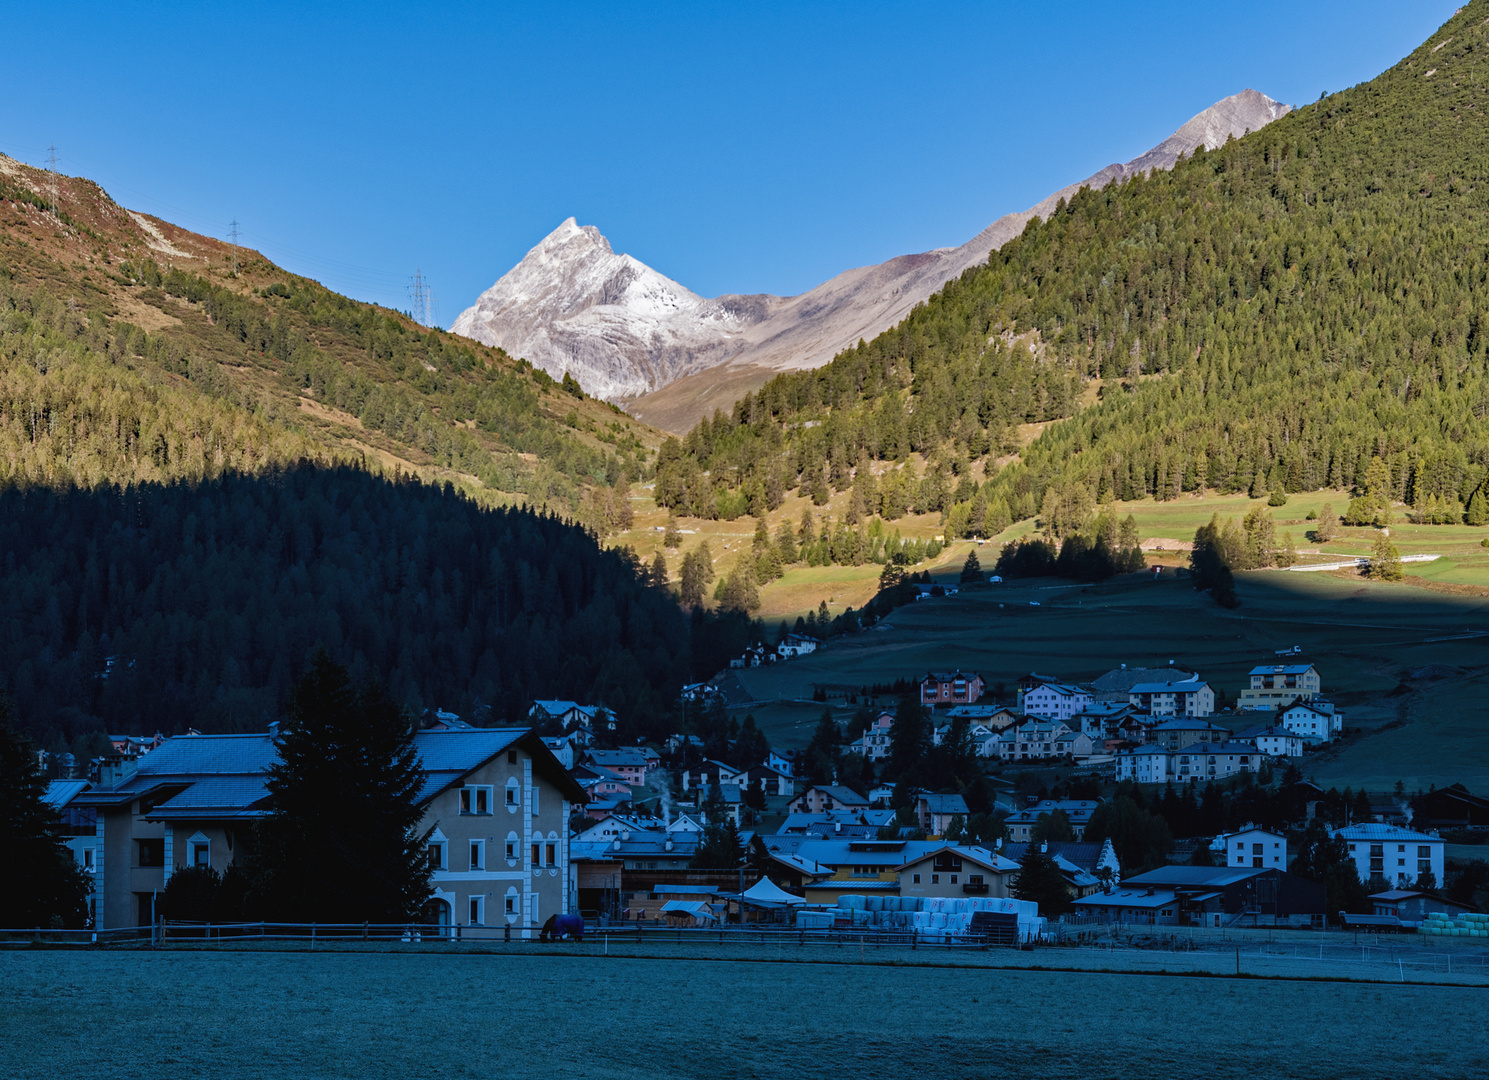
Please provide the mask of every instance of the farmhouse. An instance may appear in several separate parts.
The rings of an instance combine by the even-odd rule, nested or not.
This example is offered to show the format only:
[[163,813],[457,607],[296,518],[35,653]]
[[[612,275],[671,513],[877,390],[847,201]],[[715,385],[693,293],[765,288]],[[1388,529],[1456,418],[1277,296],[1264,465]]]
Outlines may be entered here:
[[1444,847],[1441,837],[1391,825],[1370,823],[1347,826],[1333,831],[1334,835],[1344,840],[1362,881],[1382,880],[1394,884],[1410,884],[1430,873],[1436,882],[1442,882],[1444,873]]
[[682,773],[681,787],[684,792],[699,788],[737,783],[744,770],[738,770],[728,764],[711,759],[706,759],[699,764],[685,769]]
[[599,766],[619,776],[630,784],[641,786],[645,784],[650,762],[645,754],[635,749],[628,749],[612,750],[590,750],[585,753],[584,760],[587,764]]
[[819,647],[820,643],[816,638],[802,634],[790,633],[777,645],[776,652],[777,656],[782,659],[792,659],[812,653]]
[[1295,700],[1310,701],[1321,693],[1319,674],[1312,664],[1262,665],[1252,668],[1248,676],[1248,685],[1240,691],[1237,702],[1237,708],[1272,710]]

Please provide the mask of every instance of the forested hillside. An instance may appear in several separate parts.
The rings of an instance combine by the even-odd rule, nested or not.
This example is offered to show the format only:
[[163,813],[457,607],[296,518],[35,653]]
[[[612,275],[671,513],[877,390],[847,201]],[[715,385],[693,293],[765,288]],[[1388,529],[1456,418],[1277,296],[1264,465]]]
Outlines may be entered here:
[[[406,316],[337,295],[310,280],[286,273],[255,254],[122,210],[90,182],[49,174],[0,158],[0,478],[57,485],[203,478],[221,469],[251,469],[308,458],[454,478],[474,490],[575,512],[587,490],[622,488],[646,470],[645,428],[497,350],[415,323]],[[616,525],[602,514],[590,522],[603,532]],[[591,500],[587,509],[614,504],[609,497]]]
[[[1419,506],[1462,508],[1489,473],[1489,234],[1489,2],[1474,0],[1411,56],[1373,81],[1324,98],[1216,151],[1197,153],[1174,169],[1076,196],[944,289],[899,326],[815,371],[783,375],[677,443],[663,444],[657,499],[684,512],[723,517],[774,505],[793,487],[824,500],[831,489],[846,490],[868,462],[924,455],[924,475],[896,472],[897,498],[920,510],[945,510],[952,534],[990,534],[1034,514],[1077,521],[1097,502],[1197,490],[1295,491],[1363,484],[1373,458],[1383,459],[1394,499]],[[1059,420],[1021,448],[1019,425]]]
[[534,696],[603,701],[618,713],[620,738],[651,731],[675,709],[677,689],[700,668],[709,675],[742,645],[749,626],[742,616],[686,617],[669,592],[653,586],[627,553],[604,550],[580,527],[528,511],[484,508],[451,487],[377,478],[360,469],[304,465],[254,474],[226,473],[202,482],[60,490],[15,485],[0,493],[0,685],[13,698],[16,718],[53,747],[96,730],[154,732],[264,730],[317,646],[324,646],[359,678],[375,675],[413,709],[445,707],[477,722],[518,722]]

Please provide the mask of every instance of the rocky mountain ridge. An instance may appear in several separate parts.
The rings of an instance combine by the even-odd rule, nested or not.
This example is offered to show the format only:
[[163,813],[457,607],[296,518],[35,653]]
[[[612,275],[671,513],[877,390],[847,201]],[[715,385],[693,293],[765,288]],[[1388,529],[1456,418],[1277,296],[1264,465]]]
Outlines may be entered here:
[[861,338],[870,339],[899,322],[916,305],[1020,232],[1033,216],[1047,216],[1059,202],[1084,186],[1099,187],[1154,169],[1166,169],[1201,145],[1210,150],[1285,115],[1291,108],[1248,88],[1197,114],[1156,147],[1124,164],[1114,164],[1053,194],[1027,210],[1002,216],[964,245],[897,257],[880,264],[851,269],[798,296],[734,295],[705,299],[628,255],[616,255],[598,229],[568,220],[542,241],[456,320],[453,330],[525,358],[557,377],[569,371],[591,395],[627,400],[630,412],[656,426],[681,432],[716,408],[723,408],[779,371],[818,367]]

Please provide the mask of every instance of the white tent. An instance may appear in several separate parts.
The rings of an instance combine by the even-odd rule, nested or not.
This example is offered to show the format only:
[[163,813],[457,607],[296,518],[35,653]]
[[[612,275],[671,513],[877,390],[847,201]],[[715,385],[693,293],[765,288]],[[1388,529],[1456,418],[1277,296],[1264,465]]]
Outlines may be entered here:
[[751,903],[777,905],[782,904],[794,906],[807,904],[804,898],[791,894],[777,886],[767,877],[763,877],[742,894],[743,899]]

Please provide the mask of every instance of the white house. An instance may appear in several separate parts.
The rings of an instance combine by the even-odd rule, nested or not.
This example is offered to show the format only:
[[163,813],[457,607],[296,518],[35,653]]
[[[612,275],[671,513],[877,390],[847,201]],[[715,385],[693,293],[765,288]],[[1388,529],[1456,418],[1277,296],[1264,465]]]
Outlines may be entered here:
[[683,771],[681,788],[685,792],[695,788],[706,788],[710,786],[736,785],[747,770],[737,769],[725,763],[710,759],[705,760]]
[[871,761],[882,761],[890,756],[891,735],[895,717],[892,712],[885,711],[875,717],[863,734],[849,746],[850,752],[855,752]]
[[1119,781],[1127,780],[1147,784],[1165,783],[1172,778],[1169,769],[1170,762],[1169,751],[1155,744],[1145,744],[1134,749],[1118,751],[1115,755],[1115,778]]
[[1223,858],[1223,865],[1231,867],[1272,868],[1286,871],[1289,863],[1287,839],[1282,835],[1258,828],[1251,828],[1217,836],[1211,845],[1211,852]]
[[1057,800],[1047,799],[1007,817],[1005,821],[1011,842],[1022,842],[1030,840],[1032,831],[1040,818],[1058,811],[1064,811],[1071,824],[1073,835],[1076,841],[1082,841],[1086,827],[1100,800]]
[[1354,860],[1362,882],[1379,877],[1392,884],[1413,883],[1429,871],[1440,887],[1444,877],[1444,843],[1438,836],[1390,825],[1372,823],[1347,826],[1332,833],[1346,841],[1350,857]]
[[776,652],[781,659],[797,658],[814,652],[819,646],[818,640],[810,636],[790,633],[777,645]]
[[1236,706],[1241,709],[1273,709],[1295,700],[1311,700],[1321,694],[1321,682],[1316,668],[1310,664],[1260,665],[1251,669],[1248,675],[1248,684],[1239,695]]
[[1066,721],[1090,706],[1092,701],[1090,690],[1071,684],[1046,681],[1023,690],[1020,695],[1020,707],[1023,712],[1055,720]]
[[1303,737],[1283,727],[1252,727],[1236,733],[1235,739],[1239,742],[1247,742],[1254,745],[1262,752],[1272,757],[1299,757],[1304,753],[1305,741]]
[[1134,684],[1129,690],[1129,704],[1153,715],[1203,717],[1211,715],[1214,711],[1215,697],[1213,689],[1205,682],[1198,681],[1195,676],[1183,681],[1145,682]]
[[1244,772],[1258,771],[1265,756],[1253,744],[1233,742],[1219,743],[1196,743],[1171,753],[1170,771],[1173,778],[1181,781],[1203,779],[1220,779]]
[[1314,700],[1310,702],[1298,700],[1278,710],[1275,723],[1311,743],[1328,742],[1342,727],[1342,715],[1329,703]]

